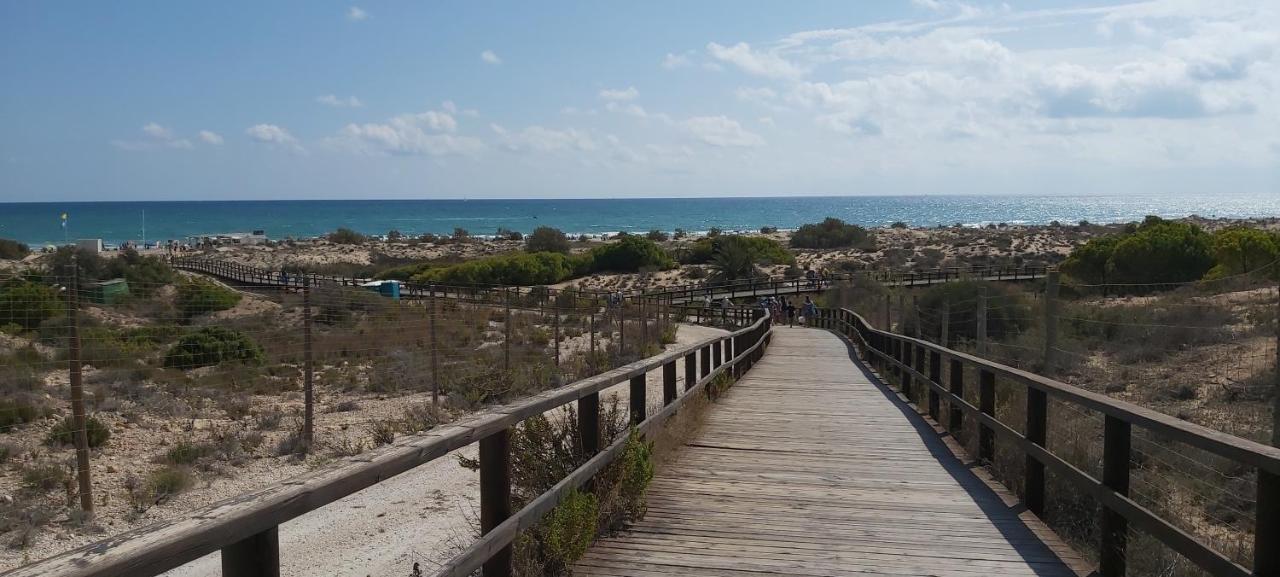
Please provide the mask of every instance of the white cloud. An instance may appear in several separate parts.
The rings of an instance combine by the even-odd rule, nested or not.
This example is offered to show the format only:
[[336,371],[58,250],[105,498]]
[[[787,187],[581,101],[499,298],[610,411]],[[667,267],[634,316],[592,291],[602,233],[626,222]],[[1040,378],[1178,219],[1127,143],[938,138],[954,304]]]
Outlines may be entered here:
[[109,143],[117,149],[129,151],[139,151],[163,148],[179,149],[188,150],[193,148],[193,144],[189,139],[176,137],[171,128],[153,122],[148,122],[140,128],[146,138],[142,140],[113,140]]
[[153,122],[145,124],[142,128],[142,131],[147,135],[153,138],[164,140],[168,140],[172,139],[172,131],[168,128]]
[[298,140],[286,129],[277,125],[264,123],[251,126],[244,131],[248,137],[257,142],[298,152],[306,152]]
[[202,130],[198,132],[198,137],[202,142],[213,145],[219,145],[223,144],[224,140],[222,136],[214,132],[206,130]]
[[366,11],[356,6],[352,6],[347,10],[346,18],[350,21],[357,22],[366,20],[371,17]]
[[588,133],[572,128],[561,129],[557,130],[536,125],[529,126],[518,132],[512,132],[497,124],[491,124],[490,127],[504,147],[510,150],[520,152],[534,151],[539,152],[549,152],[565,150],[573,150],[583,152],[589,152],[599,149],[599,144]]
[[689,118],[683,122],[683,127],[696,138],[709,145],[720,147],[753,147],[765,145],[764,139],[760,136],[744,129],[737,121],[722,115]]
[[458,110],[456,104],[450,100],[446,100],[442,102],[441,107],[446,113],[453,114],[457,114]]
[[758,122],[763,125],[772,127],[776,125],[775,121],[772,117],[768,116],[763,116],[758,118]]
[[328,141],[342,147],[364,153],[375,154],[442,156],[451,155],[473,155],[485,147],[479,139],[454,134],[458,126],[454,117],[446,112],[429,110],[424,112],[398,115],[382,123],[349,124],[340,131],[338,136]]
[[490,50],[484,50],[480,55],[480,59],[484,62],[488,64],[494,65],[498,65],[502,63],[501,58],[497,54]]
[[625,89],[603,89],[599,91],[599,98],[610,101],[628,101],[636,99],[639,95],[638,90],[632,85]]
[[358,108],[363,107],[363,103],[355,96],[350,96],[344,99],[332,94],[321,95],[315,98],[316,102],[328,106],[338,108]]
[[712,42],[707,45],[707,50],[715,59],[734,64],[745,72],[759,76],[774,78],[799,78],[804,72],[798,67],[776,53],[753,50],[747,42],[740,42],[732,46],[725,46]]
[[691,58],[685,54],[681,54],[667,53],[662,62],[661,66],[666,69],[671,70],[692,66],[693,63]]

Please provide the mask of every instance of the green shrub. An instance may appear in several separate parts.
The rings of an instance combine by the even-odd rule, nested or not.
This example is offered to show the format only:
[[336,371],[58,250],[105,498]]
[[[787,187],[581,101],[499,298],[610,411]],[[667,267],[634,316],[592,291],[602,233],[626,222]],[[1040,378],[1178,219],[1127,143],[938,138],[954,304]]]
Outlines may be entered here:
[[109,260],[104,269],[103,278],[124,278],[128,282],[130,293],[145,297],[150,296],[156,289],[173,282],[177,277],[177,273],[159,256],[142,256],[133,249],[125,249],[116,258]]
[[228,361],[237,361],[249,364],[261,364],[264,359],[264,352],[261,346],[242,333],[222,327],[212,326],[202,328],[181,338],[169,349],[164,358],[164,367],[184,369],[213,365]]
[[8,239],[0,238],[0,259],[14,260],[18,260],[23,258],[30,254],[30,250],[27,244]]
[[368,241],[368,236],[344,227],[326,235],[326,239],[334,244],[355,245],[362,244]]
[[0,325],[14,324],[28,330],[37,329],[43,321],[62,315],[64,310],[62,297],[57,290],[52,287],[21,279],[16,279],[0,285]]
[[[1231,227],[1214,232],[1212,239],[1212,246],[1216,264],[1209,274],[1210,278],[1247,273],[1271,264],[1280,258],[1280,237],[1255,228],[1243,227]],[[1270,276],[1276,276],[1276,267],[1269,271]]]
[[592,272],[637,272],[643,268],[669,269],[675,266],[674,261],[664,250],[651,240],[633,235],[628,235],[614,242],[591,249],[589,269]]
[[1122,234],[1094,239],[1074,251],[1063,264],[1063,270],[1076,279],[1092,284],[1105,283],[1145,284],[1190,282],[1202,278],[1214,265],[1212,237],[1192,223],[1167,221],[1150,215],[1141,225],[1129,227]]
[[438,266],[432,263],[416,263],[383,270],[375,274],[374,278],[382,280],[390,280],[409,281],[415,276],[421,274]]
[[471,284],[534,285],[554,284],[570,278],[580,273],[581,259],[559,253],[547,252],[496,255],[443,268],[428,270],[413,277],[413,281],[420,282],[467,285]]
[[518,231],[507,229],[503,227],[499,227],[495,234],[495,238],[499,240],[514,241],[523,241],[524,235]]
[[646,236],[647,239],[656,242],[664,242],[670,239],[667,233],[657,229],[653,229],[648,232]]
[[47,407],[39,397],[28,393],[22,393],[4,392],[0,399],[0,431],[9,431],[15,426],[36,421],[47,416],[51,413],[51,409]]
[[599,512],[598,499],[592,494],[573,490],[545,517],[537,530],[539,537],[545,548],[545,558],[551,562],[544,564],[544,574],[564,574],[587,550],[593,541],[597,532],[597,519]]
[[[73,416],[67,416],[50,430],[46,442],[51,445],[71,445],[75,443],[74,437],[75,425]],[[95,448],[103,445],[109,440],[111,433],[106,424],[93,416],[86,416],[86,429],[89,448]]]
[[202,314],[230,309],[240,302],[242,296],[237,292],[216,284],[202,279],[192,279],[178,284],[176,299],[176,305],[185,320]]
[[718,237],[711,262],[711,280],[719,283],[756,278],[765,276],[756,265],[756,261],[746,243],[729,241],[735,237]]
[[197,443],[184,439],[179,441],[162,456],[159,460],[160,462],[172,465],[192,465],[201,459],[213,453],[214,448],[211,445],[203,443]]
[[788,265],[796,263],[794,255],[778,241],[769,238],[732,235],[731,236],[705,237],[697,240],[681,256],[681,262],[685,264],[707,264],[713,261],[717,252],[727,247],[739,248],[747,253],[753,263],[765,265]]
[[1108,282],[1109,274],[1108,264],[1117,244],[1122,238],[1118,235],[1108,235],[1089,240],[1086,244],[1074,249],[1061,266],[1062,272],[1079,281],[1090,284],[1103,284]]
[[47,492],[62,487],[69,479],[67,468],[58,464],[46,462],[39,462],[23,469],[22,474],[22,485],[28,489],[40,492]]
[[163,503],[191,487],[194,483],[194,478],[187,467],[170,465],[156,470],[149,474],[146,487],[152,502],[159,504]]
[[863,227],[846,223],[839,219],[828,217],[822,223],[802,225],[792,236],[790,242],[791,246],[795,248],[839,248],[852,247],[868,249],[874,248],[874,237]]

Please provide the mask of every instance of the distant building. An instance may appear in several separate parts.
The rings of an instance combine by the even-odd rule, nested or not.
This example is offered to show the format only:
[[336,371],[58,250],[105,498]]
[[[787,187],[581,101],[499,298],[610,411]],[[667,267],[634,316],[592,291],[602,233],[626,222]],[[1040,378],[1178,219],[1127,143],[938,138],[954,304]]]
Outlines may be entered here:
[[80,239],[76,241],[76,246],[78,249],[90,251],[96,254],[103,252],[104,248],[102,239]]

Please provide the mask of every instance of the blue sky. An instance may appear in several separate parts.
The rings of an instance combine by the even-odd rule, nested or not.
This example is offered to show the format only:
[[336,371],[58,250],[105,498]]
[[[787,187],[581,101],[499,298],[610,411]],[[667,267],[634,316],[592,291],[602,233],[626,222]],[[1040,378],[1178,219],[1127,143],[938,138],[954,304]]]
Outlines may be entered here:
[[3,2],[0,15],[0,201],[288,198],[435,198],[1039,193],[1280,193],[1280,14],[1275,2],[1160,0],[1136,3],[915,0],[898,2],[423,3],[419,2]]

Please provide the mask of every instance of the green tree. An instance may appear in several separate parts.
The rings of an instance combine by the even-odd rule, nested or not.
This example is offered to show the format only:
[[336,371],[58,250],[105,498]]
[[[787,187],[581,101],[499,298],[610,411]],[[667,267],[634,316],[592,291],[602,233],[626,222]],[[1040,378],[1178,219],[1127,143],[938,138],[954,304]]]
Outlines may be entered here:
[[1189,223],[1165,221],[1149,216],[1134,234],[1126,236],[1117,243],[1108,265],[1108,276],[1113,282],[1141,284],[1150,283],[1175,283],[1193,281],[1202,278],[1214,264],[1210,236],[1197,226]]
[[802,225],[792,236],[790,243],[793,248],[840,248],[849,247],[870,248],[874,246],[874,238],[867,230],[859,226],[846,223],[840,219],[828,217],[822,223]]
[[643,268],[669,269],[675,266],[673,259],[660,247],[652,241],[635,235],[627,235],[615,242],[597,247],[591,250],[589,269],[593,272],[636,272]]
[[[740,242],[718,242],[711,260],[712,274],[710,278],[713,282],[725,282],[755,278],[763,275],[758,269],[750,251],[745,243]],[[728,241],[730,237],[721,239],[721,241]]]
[[1230,227],[1213,233],[1212,245],[1216,264],[1209,276],[1217,277],[1251,272],[1262,266],[1270,265],[1280,257],[1280,249],[1274,236],[1262,230],[1248,227]]
[[556,228],[545,226],[539,226],[526,239],[526,251],[531,253],[546,252],[568,254],[570,250],[570,243],[564,232]]
[[752,237],[737,235],[715,237],[704,237],[697,240],[685,251],[681,255],[680,261],[687,264],[704,264],[711,263],[718,247],[727,243],[731,243],[742,247],[750,254],[751,260],[757,264],[771,265],[776,264],[794,264],[795,258],[793,254],[778,241],[763,237]]
[[1092,284],[1102,284],[1107,282],[1108,276],[1108,264],[1121,237],[1117,235],[1108,235],[1091,239],[1085,244],[1073,250],[1061,267],[1064,273],[1081,282]]

